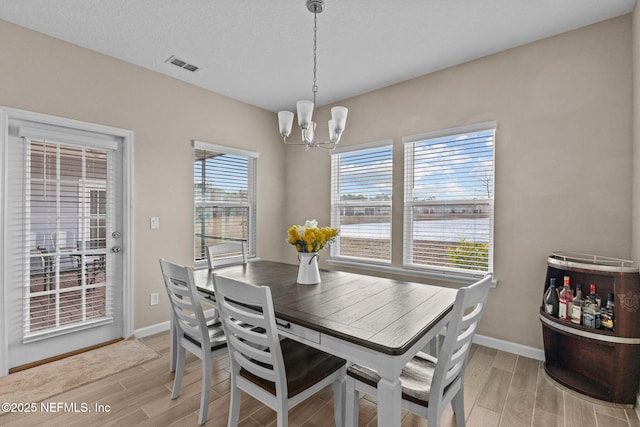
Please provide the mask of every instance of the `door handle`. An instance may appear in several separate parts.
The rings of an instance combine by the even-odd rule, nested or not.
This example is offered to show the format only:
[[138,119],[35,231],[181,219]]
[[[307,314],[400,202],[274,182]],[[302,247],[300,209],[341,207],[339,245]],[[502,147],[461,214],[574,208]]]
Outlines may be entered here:
[[112,247],[110,251],[112,252],[110,253],[118,253],[122,251],[120,250],[122,250],[120,246],[116,246]]

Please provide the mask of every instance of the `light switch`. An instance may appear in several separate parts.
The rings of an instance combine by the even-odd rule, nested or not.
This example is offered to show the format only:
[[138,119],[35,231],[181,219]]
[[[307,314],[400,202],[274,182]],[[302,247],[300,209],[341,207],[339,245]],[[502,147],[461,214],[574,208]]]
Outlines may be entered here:
[[150,225],[151,229],[159,229],[159,217],[151,217],[150,220]]

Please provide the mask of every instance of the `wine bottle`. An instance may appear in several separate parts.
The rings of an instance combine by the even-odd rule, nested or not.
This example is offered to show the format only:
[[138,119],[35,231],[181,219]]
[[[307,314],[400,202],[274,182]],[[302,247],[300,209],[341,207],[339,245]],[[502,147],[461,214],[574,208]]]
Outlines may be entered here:
[[546,313],[554,317],[558,317],[559,309],[559,296],[558,291],[556,287],[556,278],[550,278],[550,283],[544,295],[543,302],[543,308]]
[[582,324],[582,313],[584,302],[582,296],[582,290],[581,285],[577,284],[576,287],[576,296],[573,298],[571,306],[571,322],[578,325]]
[[601,324],[603,329],[610,331],[614,331],[614,296],[612,293],[608,293],[607,303],[606,307],[603,307],[601,311]]
[[564,276],[564,283],[563,288],[559,295],[559,318],[563,320],[570,320],[571,312],[571,305],[573,297],[572,292],[570,286],[570,280],[569,276]]
[[591,285],[590,283],[590,292],[589,296],[593,296],[595,302],[598,306],[598,308],[600,308],[602,304],[601,303],[601,298],[597,295],[596,290],[596,285],[592,283]]

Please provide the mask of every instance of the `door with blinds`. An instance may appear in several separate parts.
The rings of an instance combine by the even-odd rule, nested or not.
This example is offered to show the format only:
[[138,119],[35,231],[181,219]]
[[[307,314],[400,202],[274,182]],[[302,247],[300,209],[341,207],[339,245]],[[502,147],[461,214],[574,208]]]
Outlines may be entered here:
[[123,140],[120,136],[23,120],[14,119],[8,121],[8,183],[5,194],[6,212],[6,270],[5,293],[7,301],[5,314],[9,369],[113,340],[124,336],[123,281]]

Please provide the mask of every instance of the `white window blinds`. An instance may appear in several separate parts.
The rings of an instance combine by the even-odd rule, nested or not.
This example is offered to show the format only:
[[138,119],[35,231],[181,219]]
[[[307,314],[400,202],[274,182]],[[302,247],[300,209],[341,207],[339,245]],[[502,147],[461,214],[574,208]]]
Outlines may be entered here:
[[391,219],[392,197],[392,141],[388,140],[369,144],[335,150],[332,154],[331,173],[332,208],[331,225],[339,229],[338,243],[331,246],[331,258],[336,259],[347,259],[389,264],[391,260]]
[[113,213],[112,189],[114,172],[112,154],[118,143],[87,136],[80,138],[48,131],[40,133],[53,135],[55,139],[46,139],[30,128],[22,127],[19,132],[23,142],[21,150],[12,151],[11,155],[24,166],[11,169],[22,175],[19,179],[23,210],[21,230],[23,238],[23,343],[97,325],[112,322],[113,295],[109,278],[110,266],[107,249],[107,229]]
[[206,247],[213,244],[232,241],[247,241],[248,256],[255,257],[256,221],[256,197],[255,193],[257,153],[194,141],[194,232],[195,262],[198,267],[206,264]]
[[480,275],[492,271],[493,257],[494,146],[496,123],[492,122],[426,134],[404,137],[405,153],[404,267],[440,270],[442,274],[463,272]]

